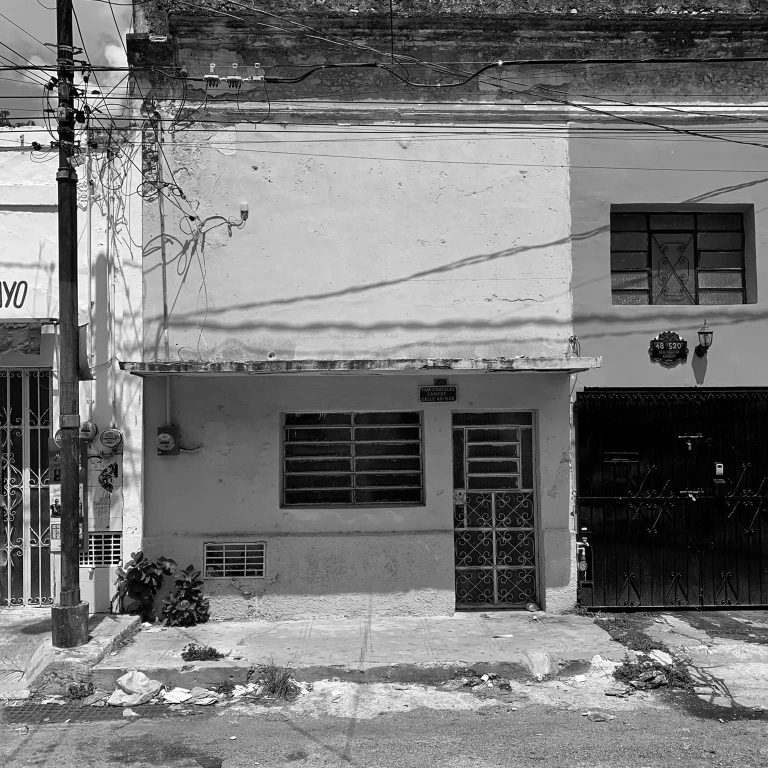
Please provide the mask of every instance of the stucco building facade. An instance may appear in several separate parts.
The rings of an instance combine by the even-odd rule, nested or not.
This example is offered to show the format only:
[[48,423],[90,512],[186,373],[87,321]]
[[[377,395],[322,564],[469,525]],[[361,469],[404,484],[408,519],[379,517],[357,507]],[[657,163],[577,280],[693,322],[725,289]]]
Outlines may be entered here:
[[[0,317],[0,439],[3,454],[0,466],[0,609],[46,608],[58,600],[60,559],[60,458],[55,440],[59,422],[58,377],[58,227],[56,174],[59,154],[49,148],[50,136],[43,128],[30,126],[0,130],[0,225],[6,245],[3,266]],[[142,381],[120,371],[116,360],[134,355],[141,340],[141,250],[131,245],[138,240],[140,207],[122,196],[109,197],[102,182],[118,187],[123,178],[116,168],[105,169],[105,152],[94,149],[92,157],[78,157],[79,322],[81,327],[81,356],[80,413],[85,431],[81,431],[81,523],[80,588],[92,612],[109,612],[117,565],[141,547]]]
[[[633,139],[631,119],[684,123],[694,118],[679,108],[711,100],[713,82],[725,101],[744,72],[711,78],[705,65],[590,64],[579,60],[754,55],[764,52],[765,31],[740,4],[700,20],[612,4],[569,8],[416,4],[352,13],[334,5],[298,2],[250,11],[243,5],[213,2],[196,11],[161,2],[138,5],[128,51],[143,101],[143,330],[142,354],[121,367],[144,380],[144,548],[202,568],[215,617],[284,619],[320,615],[443,614],[461,610],[523,607],[532,601],[553,612],[572,608],[578,596],[577,529],[571,395],[596,379],[606,338],[598,313],[589,318],[590,291],[610,293],[611,269],[604,257],[608,182],[592,188],[593,175],[630,189],[635,167],[651,162],[656,141]],[[715,164],[708,182],[724,184]],[[683,187],[666,186],[670,202]]]

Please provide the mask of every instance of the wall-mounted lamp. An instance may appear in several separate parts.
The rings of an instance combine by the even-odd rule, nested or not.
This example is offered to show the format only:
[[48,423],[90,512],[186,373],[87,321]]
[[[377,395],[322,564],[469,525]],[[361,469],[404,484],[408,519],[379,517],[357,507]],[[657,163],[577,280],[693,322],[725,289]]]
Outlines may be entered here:
[[695,352],[698,357],[702,357],[706,356],[709,348],[711,347],[714,333],[705,320],[704,324],[698,331],[698,337],[699,343],[695,349]]

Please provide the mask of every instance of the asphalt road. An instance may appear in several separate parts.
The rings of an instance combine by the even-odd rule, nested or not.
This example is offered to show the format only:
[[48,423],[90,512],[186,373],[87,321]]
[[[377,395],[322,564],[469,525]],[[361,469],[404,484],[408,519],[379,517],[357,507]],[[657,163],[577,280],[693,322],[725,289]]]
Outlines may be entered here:
[[106,766],[184,768],[243,768],[275,766],[324,766],[477,768],[545,765],[549,768],[668,768],[672,766],[763,768],[768,762],[768,723],[763,720],[720,721],[694,716],[675,706],[642,707],[605,722],[590,722],[580,711],[533,704],[515,712],[505,705],[474,711],[417,709],[411,712],[381,715],[367,720],[299,715],[288,709],[247,714],[224,709],[206,710],[194,715],[80,724],[30,725],[27,733],[21,726],[3,723],[0,739],[0,765],[9,767],[88,768]]

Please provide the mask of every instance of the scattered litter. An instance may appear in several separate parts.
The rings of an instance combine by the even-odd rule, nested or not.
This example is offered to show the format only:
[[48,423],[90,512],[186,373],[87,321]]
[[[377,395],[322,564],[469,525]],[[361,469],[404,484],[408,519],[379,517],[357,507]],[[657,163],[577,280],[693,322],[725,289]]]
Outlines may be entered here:
[[130,718],[138,718],[139,716],[140,715],[130,708],[125,708],[123,711],[123,717]]
[[532,612],[538,612],[540,609],[538,605],[532,602],[529,602],[525,607],[527,611]]
[[501,634],[497,635],[495,635],[491,636],[495,639],[500,638],[512,638],[515,636],[512,634]]
[[14,730],[22,735],[26,735],[29,731],[29,727],[25,725],[15,728]]
[[180,704],[189,700],[191,696],[189,689],[178,687],[176,687],[170,690],[165,690],[161,693],[163,700],[172,704]]
[[198,705],[205,706],[213,704],[219,701],[219,695],[211,691],[201,687],[195,687],[189,691],[189,698],[188,703]]
[[67,702],[63,697],[59,696],[52,696],[45,699],[41,702],[43,705],[52,704],[63,705]]
[[586,712],[582,712],[581,715],[586,717],[592,722],[605,722],[610,721],[616,719],[615,716],[604,713],[597,711],[588,711]]
[[108,699],[107,704],[111,706],[136,706],[148,702],[160,692],[162,685],[159,681],[151,679],[141,672],[136,670],[132,670],[116,680],[118,686]]
[[229,740],[236,740],[237,738],[237,736],[231,736],[230,735]]

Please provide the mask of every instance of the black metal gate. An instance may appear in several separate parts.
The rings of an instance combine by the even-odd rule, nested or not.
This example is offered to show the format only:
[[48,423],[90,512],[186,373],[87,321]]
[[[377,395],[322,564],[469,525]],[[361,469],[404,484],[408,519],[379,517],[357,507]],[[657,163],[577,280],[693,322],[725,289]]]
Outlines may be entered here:
[[579,589],[581,605],[599,607],[677,607],[754,606],[768,603],[768,389],[625,390],[587,389],[576,397]]

